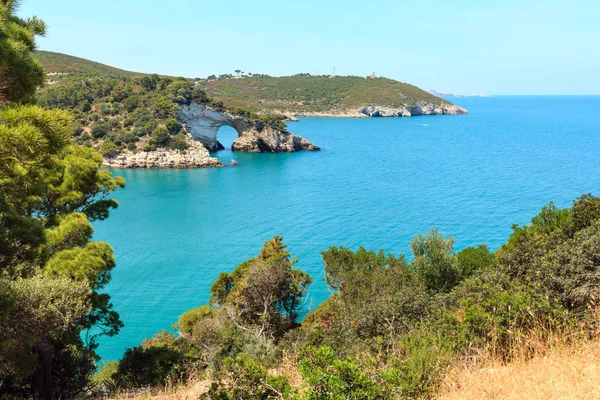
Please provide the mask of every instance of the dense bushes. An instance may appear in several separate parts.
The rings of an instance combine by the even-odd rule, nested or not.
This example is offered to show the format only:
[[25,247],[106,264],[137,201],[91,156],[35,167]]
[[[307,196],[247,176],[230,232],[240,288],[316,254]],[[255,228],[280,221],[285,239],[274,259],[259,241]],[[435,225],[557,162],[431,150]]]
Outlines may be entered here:
[[[223,273],[213,285],[210,303],[183,314],[175,327],[180,334],[174,341],[180,356],[178,367],[169,369],[171,373],[193,365],[195,373],[208,375],[217,381],[203,398],[225,399],[244,398],[292,398],[315,399],[345,398],[376,399],[419,398],[431,395],[442,373],[457,356],[486,351],[506,360],[512,359],[515,345],[526,343],[527,336],[534,334],[539,339],[572,330],[575,325],[582,334],[592,334],[594,321],[589,318],[597,303],[600,257],[600,198],[585,195],[575,201],[571,209],[559,209],[552,204],[543,208],[528,227],[516,227],[508,240],[495,255],[484,244],[454,252],[452,237],[444,237],[435,229],[423,236],[417,236],[411,244],[412,259],[359,248],[355,251],[342,247],[332,247],[323,253],[325,280],[334,294],[305,318],[301,325],[297,323],[309,276],[291,267],[294,263],[279,237],[267,242],[259,256],[239,265],[232,273]],[[121,362],[143,371],[148,362],[131,363],[131,350]]]

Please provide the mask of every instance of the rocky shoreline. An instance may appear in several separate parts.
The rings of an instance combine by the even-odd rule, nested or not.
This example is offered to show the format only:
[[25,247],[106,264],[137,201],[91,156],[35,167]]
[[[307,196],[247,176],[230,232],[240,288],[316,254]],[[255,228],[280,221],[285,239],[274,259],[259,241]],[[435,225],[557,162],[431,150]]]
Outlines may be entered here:
[[[134,152],[126,150],[112,157],[104,157],[103,162],[103,166],[111,168],[175,168],[179,169],[194,168],[221,167],[227,166],[215,157],[211,157],[209,152],[204,146],[199,143],[193,143],[189,149],[185,150],[172,150],[161,148],[148,152],[140,151]],[[231,165],[238,164],[233,162]]]
[[[216,158],[211,156],[209,150],[216,150],[224,148],[217,140],[218,129],[223,125],[231,126],[238,131],[239,137],[232,143],[232,150],[239,152],[272,152],[317,151],[321,149],[302,137],[291,133],[286,130],[279,130],[269,126],[260,126],[244,118],[217,111],[205,106],[193,104],[182,108],[179,118],[190,136],[188,141],[190,148],[186,150],[173,150],[161,148],[150,152],[124,150],[120,153],[109,157],[104,157],[103,166],[111,168],[212,168],[238,164],[234,161],[230,164],[225,164]],[[379,117],[406,117],[424,115],[457,115],[469,113],[464,108],[448,103],[439,104],[421,104],[396,108],[375,106],[367,106],[349,111],[315,113],[284,113],[288,121],[294,121],[298,117],[370,118]]]
[[353,110],[343,110],[331,112],[304,112],[300,113],[294,112],[284,113],[285,115],[293,118],[300,117],[320,117],[343,118],[359,118],[382,117],[405,117],[429,115],[459,115],[468,114],[467,110],[459,106],[448,103],[435,104],[431,103],[421,103],[416,105],[399,107],[386,107],[373,105],[361,107]]

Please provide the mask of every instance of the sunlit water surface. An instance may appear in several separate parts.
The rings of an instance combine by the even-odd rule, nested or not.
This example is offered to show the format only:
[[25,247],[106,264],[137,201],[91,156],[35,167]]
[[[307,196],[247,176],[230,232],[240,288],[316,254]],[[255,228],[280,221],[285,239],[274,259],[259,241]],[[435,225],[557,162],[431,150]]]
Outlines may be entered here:
[[[257,254],[264,241],[281,234],[293,255],[299,259],[297,266],[311,274],[314,280],[307,305],[313,308],[330,294],[324,284],[320,252],[335,244],[356,248],[361,244],[370,249],[382,249],[395,253],[407,253],[409,240],[437,225],[443,234],[453,234],[458,249],[485,242],[494,250],[507,239],[513,223],[524,224],[545,204],[552,200],[561,206],[569,206],[572,200],[586,192],[600,193],[600,97],[517,97],[465,98],[454,101],[470,110],[469,115],[362,119],[306,118],[288,127],[321,147],[322,151],[291,154],[237,154],[227,150],[217,153],[224,160],[236,159],[240,166],[217,169],[174,170],[114,170],[127,180],[127,188],[114,194],[121,206],[106,221],[95,223],[95,239],[109,242],[115,249],[117,265],[107,289],[125,325],[118,337],[101,339],[100,354],[105,359],[118,359],[125,349],[163,329],[168,329],[184,311],[207,302],[210,286],[221,271],[231,271],[237,264]],[[218,138],[228,146],[234,138],[232,129],[222,129]]]

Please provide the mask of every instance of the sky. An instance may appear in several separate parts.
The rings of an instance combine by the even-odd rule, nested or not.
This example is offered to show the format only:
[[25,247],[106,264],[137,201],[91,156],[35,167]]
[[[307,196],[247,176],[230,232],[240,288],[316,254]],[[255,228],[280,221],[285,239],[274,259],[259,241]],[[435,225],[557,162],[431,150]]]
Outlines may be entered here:
[[39,49],[69,54],[128,70],[194,78],[216,74],[231,73],[235,70],[279,76],[300,73],[335,74],[365,76],[372,73],[410,83],[422,88],[464,94],[600,94],[600,0],[449,0],[407,1],[305,0],[301,1],[271,0],[238,1],[172,0],[23,0],[19,12],[21,17],[38,16],[48,24],[47,36],[38,40]]

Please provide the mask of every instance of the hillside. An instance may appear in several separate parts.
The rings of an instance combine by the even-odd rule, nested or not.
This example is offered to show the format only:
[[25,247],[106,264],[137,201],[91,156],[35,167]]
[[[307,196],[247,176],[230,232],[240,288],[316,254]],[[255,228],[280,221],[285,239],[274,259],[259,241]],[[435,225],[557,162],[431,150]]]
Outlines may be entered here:
[[[354,76],[313,76],[309,74],[298,74],[293,76],[275,77],[260,74],[236,76],[226,74],[203,79],[194,79],[195,86],[204,90],[212,97],[232,107],[239,107],[257,112],[309,115],[324,114],[355,116],[365,116],[359,112],[360,107],[373,106],[390,109],[391,113],[380,115],[385,116],[433,114],[450,114],[467,112],[454,106],[449,101],[432,95],[412,85],[386,78],[369,78]],[[127,71],[84,59],[54,52],[38,51],[36,55],[48,73],[82,74],[105,77],[126,77],[141,76],[145,74]],[[408,108],[425,105],[432,110],[405,110]],[[51,80],[57,81],[55,74]]]
[[385,78],[377,78],[373,79],[354,76],[311,76],[307,74],[299,74],[294,76],[274,77],[261,75],[236,78],[205,80],[200,81],[199,85],[209,93],[227,103],[257,110],[267,109],[271,111],[301,113],[322,112],[342,112],[357,109],[364,106],[371,105],[394,108],[424,103],[437,105],[450,104],[448,101],[432,95],[412,85]]
[[35,51],[35,57],[41,62],[48,74],[81,74],[101,76],[124,77],[130,77],[136,75],[143,75],[145,74],[135,73],[88,60],[60,53],[45,51]]

